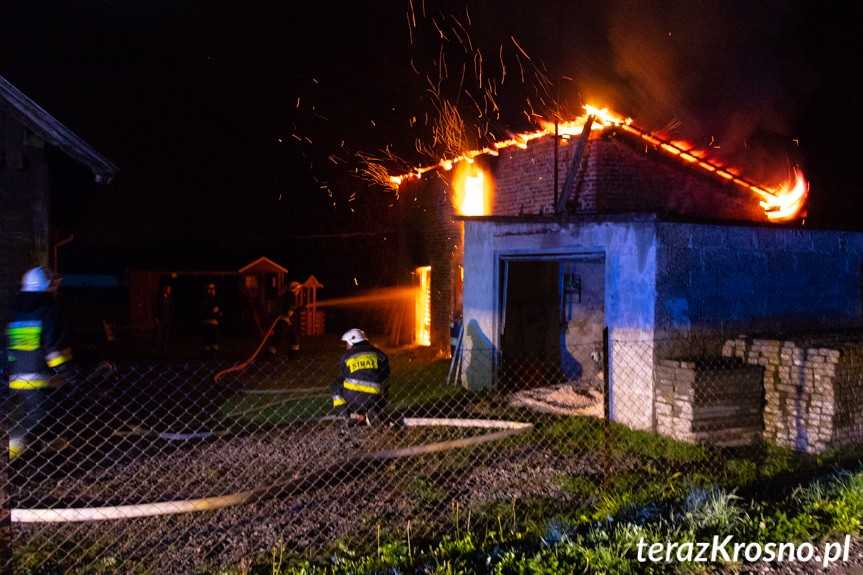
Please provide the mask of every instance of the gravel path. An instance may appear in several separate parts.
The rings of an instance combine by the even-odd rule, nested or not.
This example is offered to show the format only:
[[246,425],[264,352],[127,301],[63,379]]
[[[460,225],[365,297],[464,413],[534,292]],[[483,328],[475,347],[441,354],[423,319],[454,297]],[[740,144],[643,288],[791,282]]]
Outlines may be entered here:
[[[70,556],[92,563],[92,548],[101,547],[98,562],[122,573],[116,558],[137,558],[166,574],[210,571],[264,554],[281,543],[294,550],[314,550],[340,539],[374,543],[379,525],[382,531],[404,529],[410,521],[416,537],[434,536],[435,519],[451,522],[453,502],[465,507],[475,504],[535,496],[563,500],[571,497],[552,480],[556,476],[601,472],[602,455],[563,459],[547,448],[489,443],[492,448],[459,450],[459,457],[452,460],[453,452],[438,452],[375,465],[359,464],[345,467],[340,473],[262,501],[217,510],[168,516],[67,524],[15,524],[15,544],[42,551],[68,547]],[[68,474],[58,481],[49,477],[27,482],[30,500],[56,501],[58,506],[101,506],[216,496],[283,483],[365,453],[474,435],[489,431],[437,428],[374,430],[360,425],[346,431],[329,422],[303,429],[274,429],[265,434],[227,437],[145,447],[146,442],[118,445],[116,453],[106,452],[102,464]],[[481,453],[481,461],[466,458]]]

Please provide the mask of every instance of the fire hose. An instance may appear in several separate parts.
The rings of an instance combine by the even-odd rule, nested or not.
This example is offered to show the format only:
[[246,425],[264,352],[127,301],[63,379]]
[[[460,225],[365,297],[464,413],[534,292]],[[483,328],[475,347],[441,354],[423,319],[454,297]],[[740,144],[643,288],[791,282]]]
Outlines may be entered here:
[[[250,365],[258,355],[268,339],[273,333],[278,322],[282,320],[282,316],[278,316],[274,321],[264,335],[259,345],[248,359],[241,363],[221,371],[214,376],[213,383],[218,382],[219,378],[228,373],[235,371],[241,371]],[[184,433],[160,432],[156,432],[161,439],[183,441],[187,440],[208,438],[219,434],[219,432],[207,431],[202,432]]]
[[474,419],[425,418],[405,418],[400,421],[406,426],[435,426],[472,427],[502,430],[493,433],[461,439],[380,451],[348,459],[290,481],[223,496],[131,505],[98,507],[43,509],[12,509],[11,521],[17,523],[56,523],[94,521],[176,514],[217,509],[265,500],[333,475],[347,466],[381,461],[471,446],[504,438],[530,430],[534,424],[521,422]]
[[[290,481],[255,489],[222,496],[130,505],[74,508],[59,508],[11,509],[11,521],[17,523],[56,523],[94,521],[165,515],[211,510],[261,501],[312,483],[317,480],[331,476],[346,466],[387,460],[465,447],[493,441],[528,431],[534,426],[530,423],[495,420],[439,418],[403,418],[398,422],[407,427],[432,426],[466,427],[492,429],[502,429],[494,433],[461,439],[380,451],[348,459]],[[275,320],[252,355],[244,362],[215,374],[214,382],[227,373],[244,369],[253,362],[282,317]],[[222,433],[208,431],[199,433],[176,434],[163,432],[157,434],[164,439],[178,439],[185,440],[208,437]],[[299,390],[283,390],[293,392],[320,392],[321,388]]]
[[214,377],[214,383],[218,382],[219,378],[225,374],[230,372],[242,370],[252,363],[259,353],[270,336],[270,335],[274,334],[274,330],[278,322],[282,320],[282,316],[278,316],[271,325],[268,330],[264,335],[258,347],[246,361],[217,373]]

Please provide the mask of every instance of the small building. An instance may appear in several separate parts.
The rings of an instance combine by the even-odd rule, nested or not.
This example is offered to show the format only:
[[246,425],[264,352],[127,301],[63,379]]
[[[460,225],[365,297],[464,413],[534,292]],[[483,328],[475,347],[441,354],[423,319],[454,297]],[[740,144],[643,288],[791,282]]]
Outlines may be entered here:
[[[288,269],[265,257],[261,257],[235,271],[229,270],[133,270],[129,272],[129,326],[132,334],[147,334],[153,329],[152,300],[167,283],[172,286],[177,308],[177,327],[181,330],[197,329],[199,320],[198,312],[206,284],[213,283],[223,307],[224,327],[227,331],[261,335],[266,333],[278,310],[279,300],[285,293],[289,284],[287,280]],[[323,286],[312,276],[303,284],[304,301],[316,300],[316,290]],[[317,328],[321,334],[324,324],[321,310],[317,310],[318,320],[311,323],[311,328]]]
[[261,257],[240,269],[239,273],[243,302],[250,312],[257,328],[261,334],[265,334],[269,326],[270,319],[276,312],[277,303],[287,289],[286,277],[289,271],[266,257]]
[[8,302],[0,308],[0,324],[5,325],[9,308],[20,285],[20,278],[27,269],[39,265],[55,267],[54,248],[69,237],[52,225],[52,200],[62,195],[70,185],[89,185],[109,183],[117,174],[117,167],[2,77],[0,77],[0,302]]
[[303,312],[301,319],[301,330],[303,335],[321,335],[325,333],[325,316],[323,310],[318,308],[317,290],[325,287],[314,275],[310,275],[305,282],[302,282],[302,301],[304,305]]
[[[609,328],[611,418],[634,429],[659,431],[689,441],[703,440],[691,415],[698,402],[684,392],[678,398],[660,378],[675,361],[689,371],[702,358],[728,358],[727,341],[739,335],[860,328],[863,279],[863,233],[813,229],[802,222],[804,194],[795,196],[797,206],[781,207],[772,193],[738,174],[674,144],[620,122],[608,122],[591,131],[588,120],[578,139],[559,139],[547,131],[474,154],[403,179],[399,189],[403,210],[404,272],[427,273],[429,344],[442,348],[449,343],[449,322],[463,316],[460,382],[472,390],[598,378],[604,327]],[[764,383],[748,369],[741,388],[748,403],[705,406],[694,419],[716,408],[735,415],[722,435],[731,443],[753,441],[762,429],[761,416],[751,419],[752,396],[764,397]],[[688,417],[691,425],[682,433],[677,425]],[[844,428],[861,428],[860,415]],[[674,396],[682,411],[673,411]],[[745,431],[731,429],[737,421]]]

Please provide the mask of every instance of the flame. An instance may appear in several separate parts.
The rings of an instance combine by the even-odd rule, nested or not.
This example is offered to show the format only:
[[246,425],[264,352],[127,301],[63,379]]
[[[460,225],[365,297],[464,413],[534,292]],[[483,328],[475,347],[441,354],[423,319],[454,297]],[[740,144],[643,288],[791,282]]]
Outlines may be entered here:
[[765,211],[769,219],[776,221],[785,221],[795,218],[802,210],[808,195],[808,184],[801,171],[795,169],[789,182],[769,190],[753,187],[752,190],[766,198],[759,203]]
[[471,161],[459,163],[455,171],[452,182],[453,198],[453,205],[460,215],[471,216],[487,215],[491,210],[491,199],[493,178],[487,175],[478,164]]
[[415,340],[417,344],[427,346],[431,345],[430,336],[431,313],[430,296],[430,282],[431,266],[424,266],[416,269],[415,274],[417,278],[417,291],[415,301],[416,308],[415,319]]
[[[586,104],[585,108],[586,114],[572,121],[558,122],[557,129],[557,134],[566,138],[580,135],[589,116],[594,116],[594,122],[590,130],[595,130],[600,131],[612,125],[631,125],[632,119],[623,117],[607,110],[607,108],[599,109]],[[542,124],[545,134],[555,134],[555,126],[554,122],[543,121]]]
[[[770,221],[785,221],[794,219],[802,213],[808,193],[808,185],[801,172],[795,169],[789,181],[782,185],[770,188],[757,185],[743,177],[737,169],[724,166],[720,161],[709,159],[707,150],[698,149],[686,142],[665,140],[633,125],[633,120],[619,115],[606,109],[586,105],[584,116],[565,122],[542,122],[542,130],[518,135],[512,138],[494,143],[485,149],[468,152],[457,158],[442,160],[437,164],[417,169],[407,174],[390,177],[390,181],[397,187],[408,178],[421,178],[423,173],[439,168],[450,170],[462,164],[472,164],[476,156],[487,154],[497,156],[500,150],[513,145],[525,149],[531,140],[556,133],[564,138],[580,135],[589,116],[595,116],[591,130],[601,130],[614,126],[637,136],[652,146],[678,157],[689,164],[749,190],[761,197],[760,205]],[[480,186],[483,179],[474,174],[466,177],[472,180],[462,183],[464,190],[456,193],[456,204],[462,215],[484,215],[488,206],[488,180]],[[470,185],[475,190],[480,187],[484,190],[483,211],[476,212],[479,201],[473,195],[469,200],[467,190]]]
[[474,176],[467,175],[466,178],[464,198],[462,202],[460,212],[465,215],[469,216],[476,215],[481,215],[484,213],[483,200],[483,181],[484,177],[482,172]]
[[719,161],[707,159],[707,152],[695,148],[687,142],[675,141],[666,141],[629,124],[621,124],[623,129],[640,137],[652,145],[695,165],[699,168],[750,190],[764,199],[758,204],[763,208],[768,219],[772,221],[787,221],[797,218],[803,210],[808,193],[808,185],[801,171],[794,169],[791,178],[784,184],[771,188],[756,185],[740,175],[739,170],[721,165]]

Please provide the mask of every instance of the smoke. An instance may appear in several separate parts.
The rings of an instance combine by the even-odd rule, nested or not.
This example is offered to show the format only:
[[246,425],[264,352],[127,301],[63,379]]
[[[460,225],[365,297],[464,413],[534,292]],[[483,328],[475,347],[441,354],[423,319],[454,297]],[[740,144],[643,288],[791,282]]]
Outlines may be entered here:
[[[777,148],[792,141],[793,129],[807,98],[816,88],[815,75],[801,48],[802,8],[800,1],[772,2],[765,0],[753,0],[729,2],[668,2],[661,0],[626,1],[614,0],[606,14],[606,31],[621,107],[642,126],[654,130],[673,127],[669,135],[704,147],[713,146],[716,155],[736,165],[753,161],[752,146]],[[762,171],[764,166],[750,166],[746,168]]]

